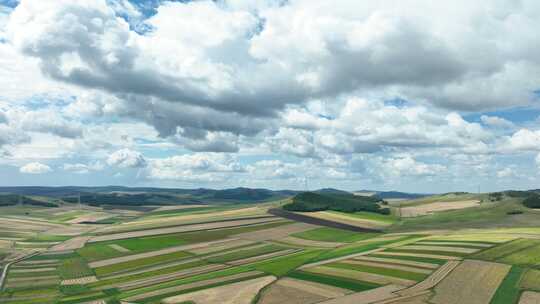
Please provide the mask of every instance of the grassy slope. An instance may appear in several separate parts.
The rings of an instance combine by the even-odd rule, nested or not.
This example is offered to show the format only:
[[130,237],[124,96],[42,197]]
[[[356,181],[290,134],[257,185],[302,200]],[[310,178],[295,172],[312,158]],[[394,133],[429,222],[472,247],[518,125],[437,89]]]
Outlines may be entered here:
[[[468,208],[459,210],[440,212],[430,215],[411,218],[404,218],[395,225],[386,230],[390,232],[412,231],[434,229],[455,229],[456,227],[465,228],[485,228],[508,227],[532,227],[537,226],[540,221],[540,213],[531,210],[525,207],[520,203],[522,199],[516,198],[511,198],[498,202],[486,202],[477,207]],[[517,210],[522,211],[524,214],[509,215],[506,213]]]

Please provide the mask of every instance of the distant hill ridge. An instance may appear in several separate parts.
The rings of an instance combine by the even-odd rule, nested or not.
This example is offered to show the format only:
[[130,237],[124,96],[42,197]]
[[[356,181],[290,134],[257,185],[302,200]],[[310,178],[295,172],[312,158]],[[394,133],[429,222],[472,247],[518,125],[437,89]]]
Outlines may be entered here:
[[[256,203],[289,198],[303,192],[294,190],[272,190],[261,188],[251,188],[241,187],[226,189],[215,189],[201,188],[191,189],[169,188],[141,187],[109,186],[84,187],[80,186],[62,186],[58,187],[38,186],[21,186],[19,187],[0,187],[0,194],[6,194],[47,197],[72,203],[77,202],[80,194],[82,204],[103,205],[129,205],[133,206],[150,205],[200,204],[231,203]],[[425,195],[392,191],[388,192],[373,191],[380,199],[395,198],[417,198]],[[323,188],[311,192],[320,194],[352,196],[352,192],[345,191],[333,188]]]

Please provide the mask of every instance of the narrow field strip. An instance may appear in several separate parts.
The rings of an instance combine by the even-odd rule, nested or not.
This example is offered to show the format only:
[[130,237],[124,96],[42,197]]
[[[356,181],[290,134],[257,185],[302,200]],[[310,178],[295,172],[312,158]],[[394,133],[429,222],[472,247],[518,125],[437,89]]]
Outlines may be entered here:
[[127,253],[131,252],[130,250],[123,247],[117,244],[111,244],[108,246],[118,251],[123,253]]
[[324,248],[333,248],[341,246],[345,244],[345,243],[332,242],[322,241],[317,241],[299,238],[291,236],[278,240],[281,242],[294,245],[301,246],[315,247]]
[[197,260],[189,263],[179,265],[167,268],[157,270],[147,271],[142,271],[135,274],[128,273],[128,275],[120,277],[114,277],[100,278],[99,282],[93,284],[89,284],[89,287],[97,289],[97,288],[102,289],[113,288],[118,285],[123,283],[146,279],[169,274],[188,270],[192,272],[197,272],[196,268],[208,265],[203,261]]
[[172,253],[146,257],[134,260],[130,260],[125,262],[121,262],[107,265],[102,267],[94,268],[94,270],[99,277],[111,274],[126,272],[131,270],[144,268],[157,265],[188,258],[193,255],[183,251],[177,251]]
[[96,277],[94,276],[90,276],[86,277],[83,277],[75,279],[62,280],[61,283],[61,285],[67,286],[68,285],[81,285],[86,284],[93,283],[98,281]]
[[373,266],[340,262],[336,263],[329,264],[326,266],[341,269],[351,270],[368,273],[380,275],[414,281],[420,281],[426,278],[427,274],[423,273],[413,272],[401,270],[394,268],[389,268]]
[[118,274],[105,275],[100,278],[103,280],[107,280],[123,278],[124,277],[135,276],[139,274],[160,271],[166,272],[167,270],[172,268],[179,267],[186,264],[200,262],[200,263],[205,263],[198,258],[188,258],[190,259],[185,259],[178,261],[170,263],[162,264],[155,266],[146,267],[142,269],[125,272]]
[[416,281],[403,279],[382,275],[364,272],[357,271],[348,269],[343,269],[326,266],[319,266],[312,268],[304,270],[304,271],[308,272],[334,276],[340,277],[349,278],[361,281],[368,282],[380,285],[395,284],[406,286],[410,286],[416,284]]
[[406,245],[408,246],[403,246],[398,248],[398,249],[405,250],[416,250],[444,252],[461,253],[470,254],[474,253],[478,251],[478,249],[472,248],[465,248],[459,247],[445,246],[423,245]]
[[404,257],[410,257],[429,258],[443,260],[461,260],[461,257],[444,255],[433,254],[429,254],[409,252],[396,252],[380,251],[382,252],[377,252],[377,255],[389,256]]
[[353,258],[353,260],[362,261],[375,262],[384,263],[388,265],[401,265],[417,267],[418,268],[422,268],[430,270],[437,269],[440,265],[438,264],[422,262],[418,262],[405,260],[401,259],[401,260],[397,259],[387,258],[381,258],[370,256],[361,256]]
[[18,283],[29,282],[39,280],[51,281],[58,280],[61,278],[57,275],[53,275],[51,276],[43,276],[36,278],[37,277],[21,278],[8,278],[8,282]]
[[131,302],[137,302],[142,300],[155,298],[158,297],[167,297],[174,296],[169,294],[177,293],[215,284],[223,283],[240,279],[245,279],[253,277],[262,275],[264,273],[257,271],[250,271],[248,272],[243,272],[238,274],[222,277],[206,280],[199,281],[191,283],[181,285],[157,290],[141,294],[123,299],[124,301]]
[[141,259],[147,258],[164,255],[172,253],[188,251],[188,250],[197,248],[204,247],[216,244],[224,243],[224,240],[210,242],[194,244],[189,245],[177,246],[159,250],[136,254],[120,257],[104,260],[89,263],[90,268],[96,268],[113,265],[120,263],[123,263]]
[[393,264],[388,264],[377,262],[366,261],[351,259],[353,260],[347,260],[341,261],[341,263],[348,264],[359,265],[377,267],[381,268],[392,269],[423,274],[429,274],[433,271],[428,269],[427,269],[408,266],[405,266]]
[[349,278],[340,277],[328,275],[307,272],[305,271],[294,271],[290,273],[289,272],[288,277],[294,278],[299,280],[312,282],[335,287],[349,290],[357,292],[371,289],[379,287],[380,285],[368,282],[356,280]]
[[167,228],[163,228],[149,229],[131,232],[126,232],[92,237],[88,242],[98,242],[115,240],[148,236],[160,235],[184,232],[189,232],[202,230],[217,229],[229,228],[249,225],[253,225],[274,222],[283,220],[274,216],[270,218],[239,220],[220,222],[215,222],[198,224],[179,226]]
[[295,253],[300,251],[302,250],[296,249],[286,249],[288,250],[283,250],[255,256],[243,259],[226,262],[226,264],[231,265],[235,265],[235,266],[247,264],[256,262],[261,261],[267,260],[272,258],[279,257]]
[[339,298],[326,301],[320,303],[327,304],[365,304],[378,303],[378,302],[398,297],[395,292],[404,288],[403,286],[397,285],[386,285],[388,286],[381,287],[374,289],[344,296]]
[[114,284],[109,287],[114,287],[124,290],[129,290],[148,286],[162,283],[195,275],[207,273],[214,271],[221,270],[228,267],[224,265],[214,264],[189,269],[177,272],[162,275],[154,276],[145,279],[130,281],[126,283]]
[[494,246],[494,244],[483,243],[467,242],[463,242],[455,241],[457,242],[437,241],[427,240],[425,241],[421,241],[414,244],[423,245],[427,245],[448,246],[455,246],[459,247],[462,246],[466,248],[468,247],[475,248],[489,248]]
[[214,244],[198,248],[191,249],[189,250],[185,250],[187,251],[194,254],[200,255],[223,251],[237,247],[245,246],[247,245],[254,244],[254,242],[248,240],[236,239],[232,239],[229,241],[225,242],[222,244]]
[[306,292],[329,298],[335,298],[343,296],[352,292],[347,289],[340,288],[334,286],[326,285],[319,283],[302,280],[291,278],[283,278],[276,282],[275,284],[284,286]]
[[10,273],[28,273],[43,272],[47,272],[54,271],[57,269],[53,267],[44,267],[46,268],[42,268],[24,269],[14,269],[10,270]]
[[[433,264],[437,265],[437,267],[446,263],[448,261],[445,259],[435,258],[419,257],[415,255],[413,256],[399,256],[383,255],[379,255],[378,252],[374,252],[376,253],[371,254],[365,257],[370,257],[387,259],[391,259],[399,262],[404,261],[408,261],[424,263]],[[364,256],[359,256],[362,257]]]

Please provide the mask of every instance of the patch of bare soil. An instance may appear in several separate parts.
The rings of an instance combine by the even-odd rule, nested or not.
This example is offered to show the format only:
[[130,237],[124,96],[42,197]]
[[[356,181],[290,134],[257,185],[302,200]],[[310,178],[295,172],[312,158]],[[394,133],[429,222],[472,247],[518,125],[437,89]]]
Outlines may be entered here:
[[170,304],[181,303],[189,301],[192,301],[198,304],[250,304],[252,300],[262,288],[276,280],[275,276],[268,276],[235,283],[227,285],[203,290],[164,299],[161,303]]
[[436,304],[457,304],[466,303],[489,304],[496,290],[512,266],[496,263],[472,260],[466,260],[457,267],[443,280],[434,288],[435,295],[430,301]]
[[444,202],[438,202],[425,204],[416,206],[408,207],[401,208],[401,217],[411,217],[420,216],[442,211],[455,210],[473,207],[479,206],[480,202],[479,200],[462,200],[464,201]]

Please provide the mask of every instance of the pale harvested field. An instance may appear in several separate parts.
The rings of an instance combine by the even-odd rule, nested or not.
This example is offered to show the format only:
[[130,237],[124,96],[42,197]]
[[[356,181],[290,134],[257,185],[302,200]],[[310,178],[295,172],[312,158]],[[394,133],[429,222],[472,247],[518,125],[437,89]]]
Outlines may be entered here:
[[503,243],[522,237],[518,234],[511,234],[497,233],[499,232],[493,233],[463,233],[452,235],[444,235],[431,238],[433,240],[441,240],[462,241],[466,242],[469,241],[480,241],[498,243]]
[[401,297],[388,300],[379,302],[375,303],[377,304],[391,304],[389,303],[398,304],[429,304],[428,300],[431,298],[432,294],[430,291],[425,291],[416,295],[406,296],[401,296]]
[[104,260],[89,263],[90,268],[94,268],[101,267],[135,260],[167,254],[182,251],[186,251],[192,249],[209,246],[210,245],[223,243],[225,240],[216,241],[196,244],[185,245],[173,247],[168,248],[160,250],[143,253],[130,255],[121,257]]
[[378,229],[387,227],[393,224],[390,223],[366,219],[359,218],[345,215],[338,214],[325,211],[320,211],[316,212],[302,213],[302,215],[306,215],[311,217],[323,219],[360,227]]
[[434,288],[435,295],[430,301],[436,304],[460,304],[464,303],[485,304],[489,304],[496,290],[508,272],[511,266],[502,264],[480,261],[466,260],[457,267],[443,280]]
[[410,250],[417,250],[438,251],[451,252],[460,253],[465,253],[469,254],[479,251],[477,250],[479,249],[448,246],[444,246],[424,245],[409,245],[405,246],[399,247],[399,249]]
[[57,245],[53,246],[50,250],[51,251],[56,251],[73,250],[78,249],[83,247],[90,238],[91,237],[85,236],[81,236],[79,237],[75,237]]
[[431,274],[431,275],[421,282],[409,288],[403,290],[398,293],[402,296],[411,296],[421,292],[425,291],[434,287],[441,281],[455,268],[459,265],[460,261],[449,261],[442,266]]
[[235,260],[230,262],[227,262],[226,264],[238,266],[239,265],[247,264],[272,258],[286,255],[294,253],[300,251],[297,249],[287,249],[289,250],[284,250],[265,254],[252,257],[239,260]]
[[117,244],[110,244],[109,247],[113,248],[113,249],[123,253],[125,253],[132,252],[130,250],[123,247]]
[[60,228],[65,226],[58,224],[54,224],[40,221],[36,220],[31,220],[16,218],[12,218],[2,217],[0,220],[0,228],[11,230],[33,231],[38,232],[45,231],[49,229],[56,228]]
[[421,241],[415,244],[422,245],[432,245],[443,246],[445,245],[466,246],[470,245],[478,247],[488,248],[493,246],[492,244],[482,243],[461,242],[435,242],[425,241]]
[[395,252],[388,252],[382,251],[384,252],[378,252],[377,255],[394,256],[409,256],[416,257],[429,258],[433,258],[447,260],[461,260],[461,257],[443,255],[427,254],[415,253]]
[[92,283],[98,281],[96,277],[94,276],[87,276],[89,277],[85,277],[74,279],[65,280],[61,281],[61,285],[80,285]]
[[417,283],[415,281],[398,278],[376,274],[345,269],[342,269],[324,266],[319,266],[303,270],[309,272],[340,277],[358,280],[382,285],[393,284],[405,286],[411,286]]
[[290,278],[282,278],[274,284],[281,285],[285,287],[293,288],[301,291],[310,293],[322,296],[328,298],[335,298],[343,296],[352,292],[348,290],[341,288],[308,281],[301,280]]
[[412,217],[426,215],[437,212],[452,210],[455,210],[479,206],[480,202],[479,200],[462,200],[464,201],[444,202],[438,202],[425,204],[416,206],[408,207],[401,208],[401,217]]
[[240,279],[263,274],[262,272],[256,271],[250,271],[225,277],[221,277],[182,285],[178,286],[171,287],[148,292],[124,299],[124,301],[131,302],[136,302],[142,299],[146,298],[175,292],[179,292],[191,289],[224,282],[232,280]]
[[[25,277],[21,278],[9,278],[8,281],[11,282],[16,283],[20,283],[31,282],[36,280],[36,278],[34,277],[26,278],[28,277]],[[42,280],[48,281],[50,282],[58,280],[59,282],[59,276],[55,275],[53,276],[40,276],[39,279]]]
[[153,229],[120,233],[92,237],[89,242],[97,242],[140,237],[175,233],[184,232],[213,229],[233,227],[237,226],[259,224],[280,221],[283,219],[275,217],[270,218],[252,219],[221,222],[216,222],[199,224],[180,226],[167,228]]
[[333,242],[317,241],[310,240],[298,238],[290,236],[287,237],[279,240],[281,242],[293,245],[302,246],[312,247],[325,248],[333,248],[338,247],[344,245],[344,243]]
[[85,222],[93,222],[113,217],[114,215],[106,213],[92,213],[94,214],[89,214],[83,215],[71,220],[67,221],[67,223],[72,224],[77,224]]
[[283,285],[274,283],[265,290],[264,290],[258,303],[256,304],[281,304],[285,303],[290,304],[307,304],[318,303],[325,300],[329,299],[329,297],[313,293]]
[[61,227],[50,229],[46,231],[48,234],[64,236],[77,236],[91,231],[97,228],[95,225],[85,225],[80,224],[76,225]]
[[384,258],[365,256],[362,256],[354,258],[354,260],[375,262],[391,264],[396,264],[408,266],[418,267],[431,269],[435,269],[439,267],[439,265],[437,264],[433,264],[424,262],[420,262],[404,260],[389,258]]
[[7,249],[13,247],[14,242],[10,240],[0,240],[0,249]]
[[152,277],[128,282],[119,284],[114,284],[109,287],[112,288],[119,288],[123,290],[126,290],[138,288],[146,286],[158,284],[169,281],[183,278],[195,275],[211,272],[224,269],[227,266],[219,264],[210,264],[212,265],[207,265],[184,270],[176,272]]
[[19,262],[15,265],[33,265],[38,266],[44,264],[55,264],[59,262],[59,260],[55,259],[46,259],[48,260],[44,260],[26,261],[27,260]]
[[430,274],[432,271],[428,269],[414,267],[408,266],[397,265],[391,264],[387,264],[378,262],[374,262],[357,260],[351,259],[353,260],[346,260],[341,262],[344,263],[358,265],[371,266],[375,267],[391,269],[400,270],[417,273],[424,274]]
[[230,239],[230,241],[225,242],[222,244],[216,245],[216,244],[205,246],[206,247],[195,248],[187,251],[191,253],[200,255],[212,253],[227,250],[236,247],[248,245],[253,243],[252,241],[239,239]]
[[250,304],[259,291],[261,289],[277,279],[273,276],[268,276],[250,280],[234,283],[228,285],[207,289],[186,294],[172,297],[162,300],[162,303],[169,304],[182,303],[188,301],[192,301],[198,304]]
[[320,303],[329,304],[365,304],[378,303],[378,302],[397,297],[397,296],[394,292],[404,288],[403,286],[395,285],[386,285],[388,286],[381,287],[374,289],[361,292],[355,293],[339,298],[322,302]]
[[42,268],[26,269],[13,269],[9,272],[12,273],[32,273],[47,272],[56,270],[56,268],[50,267],[46,267]]
[[255,241],[277,240],[288,237],[291,234],[302,232],[316,228],[320,227],[319,226],[303,223],[295,223],[268,229],[261,230],[252,232],[244,233],[236,235],[235,237],[248,240]]
[[521,296],[519,303],[520,304],[540,304],[540,293],[536,292],[529,291],[525,291]]

